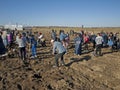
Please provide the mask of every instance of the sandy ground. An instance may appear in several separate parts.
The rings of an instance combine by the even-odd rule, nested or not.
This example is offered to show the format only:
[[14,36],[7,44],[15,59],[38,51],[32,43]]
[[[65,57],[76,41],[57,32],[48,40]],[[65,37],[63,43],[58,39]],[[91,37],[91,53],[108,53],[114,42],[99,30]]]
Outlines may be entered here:
[[[38,52],[38,58],[33,60],[30,60],[30,62],[28,66],[24,66],[20,61],[18,58],[8,58],[5,60],[0,60],[0,90],[120,90],[120,52],[115,52],[111,53],[109,49],[104,48],[102,51],[103,52],[103,56],[99,57],[94,57],[91,53],[86,53],[79,56],[74,55],[74,48],[71,47],[72,45],[68,46],[70,47],[68,52],[65,56],[64,59],[67,66],[61,66],[58,68],[54,68],[52,67],[54,63],[54,56],[51,54],[50,49],[51,48],[49,43],[50,37],[49,33],[51,28],[46,28],[38,29],[34,28],[33,31],[38,31],[44,33],[44,35],[48,35],[46,36],[47,42],[47,47],[41,47],[37,48]],[[110,31],[119,32],[120,28],[108,28],[104,30]],[[85,29],[88,30],[98,32],[105,29],[104,28],[100,28],[100,29],[90,29]]]

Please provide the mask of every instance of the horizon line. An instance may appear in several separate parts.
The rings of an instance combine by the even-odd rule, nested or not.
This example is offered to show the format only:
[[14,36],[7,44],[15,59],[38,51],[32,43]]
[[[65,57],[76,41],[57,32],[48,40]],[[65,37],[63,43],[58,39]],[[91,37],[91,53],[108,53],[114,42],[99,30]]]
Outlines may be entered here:
[[[22,25],[22,24],[18,24],[18,25],[22,25],[23,27],[49,27],[50,28],[51,27],[75,28],[76,27],[76,28],[120,28],[120,26],[85,26],[83,25],[83,27],[82,27],[82,25],[81,26],[64,26],[64,25],[62,26],[62,25],[60,26],[60,25],[51,25],[49,26],[49,25]],[[5,25],[0,25],[0,27],[4,27]],[[11,25],[15,25],[15,24],[11,24]],[[6,24],[7,25],[7,24]]]

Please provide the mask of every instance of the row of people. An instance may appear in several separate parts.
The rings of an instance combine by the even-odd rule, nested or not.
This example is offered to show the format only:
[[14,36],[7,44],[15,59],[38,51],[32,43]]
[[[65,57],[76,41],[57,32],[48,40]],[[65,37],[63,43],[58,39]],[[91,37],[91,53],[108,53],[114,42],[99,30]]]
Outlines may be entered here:
[[[81,55],[82,53],[82,47],[84,44],[85,48],[84,50],[88,50],[88,44],[91,43],[93,44],[94,52],[93,54],[96,56],[101,55],[101,48],[105,46],[108,46],[112,48],[115,46],[116,46],[116,49],[120,49],[120,41],[118,37],[118,33],[114,34],[112,32],[110,33],[106,33],[102,32],[97,34],[85,32],[83,31],[78,32],[80,33],[76,33],[74,38],[75,52],[73,52],[77,55]],[[7,45],[11,44],[15,41],[18,45],[19,50],[20,54],[20,58],[23,60],[27,59],[26,58],[26,49],[28,46],[30,50],[32,55],[31,58],[37,58],[37,51],[36,49],[39,42],[40,40],[41,42],[44,37],[45,36],[41,33],[35,33],[27,32],[9,31],[9,33],[6,31],[2,31],[2,33],[0,35],[0,43],[1,41],[0,46],[1,49],[0,54],[1,54],[7,46]],[[53,46],[52,45],[53,51],[54,56],[55,54],[55,66],[58,66],[58,59],[61,58],[62,65],[65,65],[63,60],[64,54],[68,52],[68,47],[70,40],[70,38],[69,33],[65,33],[64,30],[60,30],[59,35],[57,35],[56,31],[52,30],[51,35],[51,42]]]

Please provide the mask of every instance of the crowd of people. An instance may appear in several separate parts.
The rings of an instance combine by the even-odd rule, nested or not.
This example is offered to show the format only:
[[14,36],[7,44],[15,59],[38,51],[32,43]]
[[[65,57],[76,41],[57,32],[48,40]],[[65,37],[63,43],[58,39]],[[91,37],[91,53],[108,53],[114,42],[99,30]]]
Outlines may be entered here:
[[110,33],[106,32],[103,32],[103,31],[96,34],[93,33],[95,32],[88,33],[90,32],[80,31],[80,33],[77,33],[75,40],[74,38],[75,44],[75,54],[80,55],[81,55],[82,50],[82,46],[86,47],[83,49],[86,51],[88,51],[89,44],[92,43],[93,51],[94,49],[93,55],[96,56],[101,56],[102,54],[101,49],[104,48],[110,47],[110,48],[112,52],[114,51],[118,51],[120,48],[120,39],[118,31],[117,33],[109,32]]
[[[65,66],[64,59],[64,55],[68,53],[69,52],[69,48],[68,47],[70,43],[70,41],[73,41],[74,43],[74,54],[80,56],[84,50],[84,52],[89,52],[89,49],[90,45],[92,46],[93,50],[93,55],[96,56],[101,56],[102,54],[102,50],[100,50],[104,47],[110,47],[111,51],[116,51],[120,50],[120,40],[119,33],[107,32],[103,32],[103,31],[99,33],[95,34],[94,32],[89,32],[82,30],[76,33],[77,32],[70,32],[70,35],[67,31],[66,34],[64,30],[60,30],[59,33],[59,34],[54,30],[52,30],[50,34],[51,34],[51,43],[52,53],[55,57],[55,63],[54,67],[58,67],[59,65],[58,61],[60,58],[61,62],[62,63],[60,64]],[[16,45],[17,49],[18,47],[19,53],[18,53],[20,58],[24,63],[27,59],[27,49],[31,55],[31,57],[29,58],[33,59],[38,57],[37,54],[37,48],[40,44],[42,47],[46,47],[46,40],[42,32],[37,32],[33,33],[30,31],[22,31],[22,32],[15,30],[1,30],[0,33],[0,55],[2,55],[6,53],[8,53],[9,48],[13,48],[11,49],[14,50]],[[74,37],[75,38],[71,40],[70,37],[72,34]]]
[[16,46],[19,50],[19,57],[23,60],[27,59],[26,58],[26,51],[28,48],[30,52],[31,50],[31,58],[37,58],[37,53],[36,49],[39,43],[40,44],[43,46],[46,46],[44,36],[43,37],[42,33],[35,33],[33,34],[32,32],[28,31],[21,31],[23,32],[8,30],[2,30],[0,33],[0,51],[1,49],[0,53],[1,55],[7,53],[9,49],[10,51],[11,49],[14,50]]

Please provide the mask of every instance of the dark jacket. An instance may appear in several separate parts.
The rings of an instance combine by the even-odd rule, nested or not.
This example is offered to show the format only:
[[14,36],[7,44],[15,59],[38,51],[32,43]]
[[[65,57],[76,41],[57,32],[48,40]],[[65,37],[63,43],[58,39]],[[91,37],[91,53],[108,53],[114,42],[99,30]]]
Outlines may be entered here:
[[5,54],[6,50],[1,36],[0,37],[0,54]]

